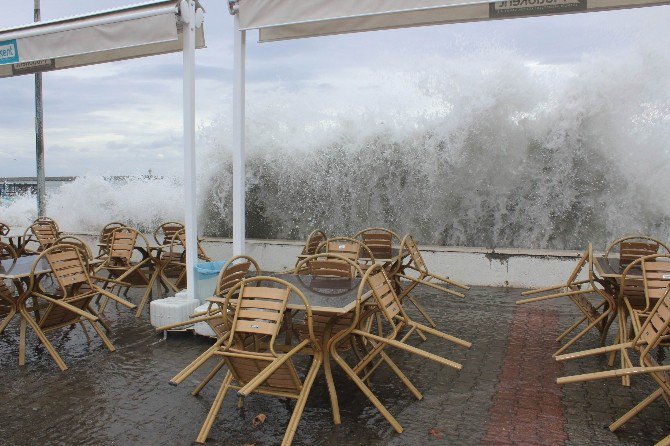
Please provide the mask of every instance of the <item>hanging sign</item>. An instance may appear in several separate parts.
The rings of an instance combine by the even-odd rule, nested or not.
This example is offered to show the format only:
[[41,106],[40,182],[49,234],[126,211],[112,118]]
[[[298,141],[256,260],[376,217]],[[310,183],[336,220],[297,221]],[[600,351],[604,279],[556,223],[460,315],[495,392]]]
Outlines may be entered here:
[[0,65],[9,64],[15,63],[19,61],[19,57],[17,44],[16,40],[8,40],[6,41],[0,41]]
[[12,67],[14,76],[15,75],[32,74],[55,69],[55,59],[45,59],[43,60],[31,61],[29,62],[15,63]]
[[496,1],[489,4],[489,13],[491,18],[517,17],[541,15],[547,15],[581,11],[587,10],[587,0],[509,0],[507,1]]

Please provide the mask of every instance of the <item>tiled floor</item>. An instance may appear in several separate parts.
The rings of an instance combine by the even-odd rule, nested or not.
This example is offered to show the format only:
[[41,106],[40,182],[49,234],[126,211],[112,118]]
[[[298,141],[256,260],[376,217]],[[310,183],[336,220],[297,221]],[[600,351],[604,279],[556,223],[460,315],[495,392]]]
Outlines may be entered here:
[[[372,389],[406,430],[398,436],[339,370],[334,371],[342,408],[342,425],[332,426],[325,382],[317,379],[295,438],[295,445],[468,445],[493,444],[578,445],[650,445],[670,434],[670,408],[659,400],[614,434],[605,427],[655,389],[648,377],[636,377],[631,388],[623,388],[618,380],[591,382],[560,387],[555,384],[555,377],[608,369],[603,358],[592,358],[558,365],[550,355],[558,347],[554,337],[576,317],[575,310],[566,302],[546,302],[516,307],[519,290],[474,287],[463,301],[426,291],[418,297],[432,313],[440,329],[473,342],[470,351],[432,338],[422,344],[416,337],[411,340],[416,345],[464,364],[459,373],[400,351],[387,350],[425,396],[418,402],[388,370],[380,369],[373,381]],[[109,354],[96,338],[88,345],[79,327],[49,335],[70,369],[61,374],[42,347],[38,347],[34,335],[29,335],[28,364],[20,369],[17,364],[18,324],[14,323],[0,337],[0,443],[10,445],[54,444],[73,445],[192,445],[222,377],[223,373],[196,398],[189,394],[205,371],[174,388],[168,384],[169,379],[209,344],[209,340],[188,334],[171,334],[165,342],[149,325],[147,316],[137,320],[129,310],[107,310],[114,330],[110,336],[118,351]],[[285,401],[255,395],[247,399],[244,411],[236,410],[236,398],[229,394],[210,436],[209,444],[234,445],[278,445],[292,409]],[[587,336],[576,348],[590,348],[598,345],[595,336]],[[265,423],[254,429],[252,419],[261,412],[267,416]]]

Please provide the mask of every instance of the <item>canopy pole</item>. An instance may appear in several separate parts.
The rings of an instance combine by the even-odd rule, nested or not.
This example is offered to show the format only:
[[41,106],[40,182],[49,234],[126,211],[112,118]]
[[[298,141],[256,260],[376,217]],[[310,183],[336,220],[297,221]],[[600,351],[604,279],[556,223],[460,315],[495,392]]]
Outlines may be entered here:
[[194,299],[197,295],[197,282],[195,278],[195,267],[197,262],[198,230],[196,194],[195,133],[195,91],[196,7],[194,0],[182,0],[180,11],[184,24],[183,55],[183,121],[184,143],[184,185],[186,248],[187,293],[189,298]]
[[[44,217],[46,214],[46,183],[44,155],[44,138],[43,117],[42,72],[35,73],[35,124],[36,146],[36,183],[37,205],[38,217]],[[37,22],[41,21],[41,13],[40,0],[34,0],[34,21]]]
[[245,69],[246,47],[246,30],[239,31],[239,14],[234,14],[234,80],[233,103],[233,255],[240,255],[245,253],[245,123]]

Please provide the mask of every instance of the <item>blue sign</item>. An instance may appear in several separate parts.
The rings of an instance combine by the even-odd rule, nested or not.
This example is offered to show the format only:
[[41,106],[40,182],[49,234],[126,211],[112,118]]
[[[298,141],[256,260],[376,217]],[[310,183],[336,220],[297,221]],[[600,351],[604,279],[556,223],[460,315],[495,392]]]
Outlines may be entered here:
[[17,63],[19,60],[18,48],[16,40],[9,40],[5,41],[0,41],[0,65],[7,64]]

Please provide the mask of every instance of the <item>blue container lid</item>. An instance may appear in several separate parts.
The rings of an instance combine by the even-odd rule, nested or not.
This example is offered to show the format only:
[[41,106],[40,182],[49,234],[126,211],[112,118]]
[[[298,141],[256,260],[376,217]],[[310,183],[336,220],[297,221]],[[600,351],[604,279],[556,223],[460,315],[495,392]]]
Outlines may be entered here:
[[219,273],[225,264],[225,261],[217,261],[213,262],[206,262],[197,264],[196,267],[197,272],[204,275],[214,275]]

